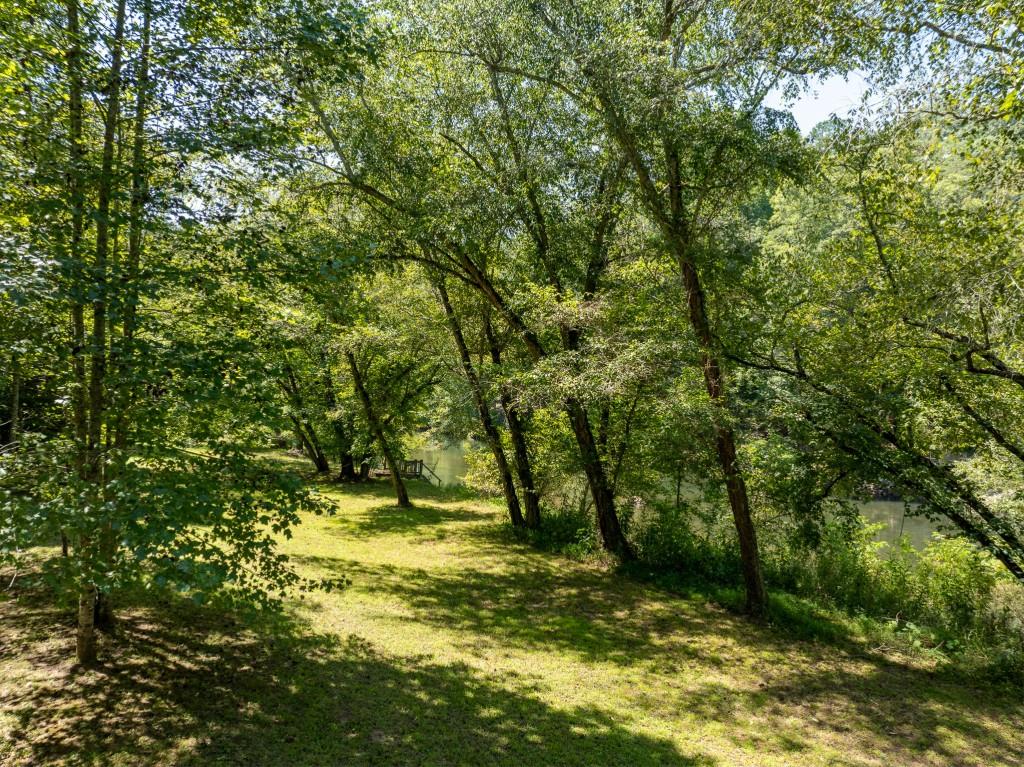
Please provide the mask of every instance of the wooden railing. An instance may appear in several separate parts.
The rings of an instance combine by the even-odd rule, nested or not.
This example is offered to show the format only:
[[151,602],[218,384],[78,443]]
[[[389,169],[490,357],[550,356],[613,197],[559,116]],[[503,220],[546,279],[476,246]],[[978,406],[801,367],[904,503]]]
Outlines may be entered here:
[[[426,479],[431,482],[436,481],[439,487],[444,483],[439,476],[421,459],[397,459],[399,471],[403,478],[409,478]],[[385,462],[381,461],[373,471],[374,475],[379,477],[390,476],[390,471]]]

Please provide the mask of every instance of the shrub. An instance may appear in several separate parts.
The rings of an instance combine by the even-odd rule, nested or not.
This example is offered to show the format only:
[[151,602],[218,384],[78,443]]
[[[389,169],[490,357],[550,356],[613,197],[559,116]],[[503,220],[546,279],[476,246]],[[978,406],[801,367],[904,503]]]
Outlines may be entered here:
[[[760,542],[766,580],[771,588],[811,599],[817,604],[873,620],[877,628],[906,646],[931,650],[947,659],[957,658],[967,668],[985,668],[1002,676],[1024,677],[1024,588],[1012,579],[992,557],[962,538],[935,536],[923,550],[916,551],[905,537],[891,545],[874,540],[879,526],[844,517],[827,520],[812,541],[793,534],[782,525],[762,525]],[[717,584],[737,584],[740,570],[735,534],[725,520],[703,518],[694,508],[653,507],[635,520],[631,533],[641,561],[651,568],[695,577]]]
[[671,570],[688,577],[706,580],[716,583],[730,583],[737,581],[740,570],[739,553],[731,529],[702,517],[697,509],[687,505],[678,506],[651,506],[635,518],[631,530],[638,556],[643,563],[658,569]]

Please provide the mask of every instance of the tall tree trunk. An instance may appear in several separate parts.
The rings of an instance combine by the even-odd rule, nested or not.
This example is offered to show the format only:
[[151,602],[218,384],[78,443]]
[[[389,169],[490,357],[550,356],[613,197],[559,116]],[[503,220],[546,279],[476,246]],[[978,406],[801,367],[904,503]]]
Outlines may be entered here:
[[569,398],[565,406],[580,452],[584,470],[589,484],[604,548],[625,559],[630,559],[635,556],[622,530],[615,510],[614,495],[596,443],[586,410],[575,398]]
[[13,352],[11,356],[11,389],[9,442],[13,444],[19,442],[21,429],[20,422],[21,373],[20,362],[17,352]]
[[89,340],[90,372],[88,405],[89,413],[87,471],[91,481],[102,484],[103,472],[101,448],[106,406],[107,343],[106,330],[106,318],[108,302],[108,261],[110,244],[111,204],[115,182],[113,170],[117,126],[120,115],[121,73],[126,0],[120,0],[117,6],[114,35],[112,42],[110,75],[107,85],[107,98],[101,165],[97,191],[96,228],[96,244],[93,270],[92,332]]
[[444,313],[458,351],[462,368],[473,395],[481,425],[495,461],[512,524],[516,527],[523,527],[526,523],[523,517],[511,470],[502,443],[500,434],[493,420],[488,403],[484,395],[481,382],[473,365],[471,356],[463,334],[448,295],[443,278],[438,278],[435,283]]
[[151,0],[146,0],[143,7],[143,28],[137,82],[131,168],[131,191],[128,227],[128,253],[122,277],[122,337],[118,352],[119,374],[118,411],[116,415],[114,445],[118,452],[118,462],[123,465],[128,444],[131,425],[127,415],[134,395],[124,378],[135,356],[133,347],[137,323],[137,306],[139,298],[139,274],[143,248],[144,220],[143,215],[148,189],[148,172],[146,152],[145,125],[150,87],[149,76],[152,5]]
[[514,405],[506,389],[500,392],[500,401],[505,414],[514,453],[517,475],[523,491],[525,524],[530,529],[540,528],[541,518],[539,495],[536,489],[526,437],[526,428],[521,417],[518,407]]
[[[72,400],[75,442],[75,468],[78,480],[84,480],[86,475],[88,429],[87,378],[85,360],[85,342],[84,295],[86,295],[85,276],[86,271],[82,251],[85,197],[83,185],[84,165],[81,57],[82,53],[78,0],[68,0],[66,5],[69,48],[66,56],[69,84],[69,140],[70,146],[68,190],[71,207],[71,233],[69,252],[71,269],[72,369],[74,382]],[[95,594],[90,577],[87,573],[80,581],[76,653],[79,663],[92,664],[97,659],[93,620],[93,609]],[[88,536],[82,535],[79,554],[87,571],[89,545]]]
[[301,390],[291,365],[286,361],[284,368],[287,377],[281,381],[281,385],[291,400],[293,406],[301,416],[291,415],[290,417],[295,426],[297,434],[308,456],[313,463],[318,473],[328,473],[330,468],[329,462],[313,426],[305,416],[306,412]]
[[[587,67],[587,74],[602,109],[607,127],[634,171],[640,196],[676,260],[687,295],[690,322],[701,348],[701,361],[706,388],[714,411],[717,455],[724,475],[740,546],[748,612],[755,615],[763,614],[767,608],[767,598],[762,577],[757,542],[744,481],[736,460],[735,437],[727,419],[727,403],[721,366],[713,354],[714,340],[706,310],[703,291],[690,248],[687,213],[683,200],[683,187],[678,153],[669,138],[662,143],[667,181],[663,186],[655,177],[632,132],[597,73]],[[672,26],[669,22],[665,27],[665,35]]]
[[311,456],[318,473],[325,474],[330,472],[330,463],[315,431],[308,420],[303,419],[302,423],[306,433],[311,452]]
[[84,175],[83,119],[81,59],[82,55],[78,0],[67,0],[66,6],[69,47],[66,56],[69,86],[69,139],[70,151],[67,187],[71,211],[71,231],[69,245],[72,346],[71,351],[73,380],[72,395],[72,411],[75,445],[75,469],[79,479],[84,479],[88,425],[88,416],[86,399],[87,379],[85,360],[85,327],[83,298],[86,293],[85,268],[82,251],[85,200],[83,179]]
[[295,431],[296,436],[299,441],[303,451],[313,464],[318,473],[322,473],[329,472],[330,467],[325,456],[311,440],[307,432],[307,426],[296,416],[290,415]]
[[[86,455],[85,478],[91,487],[89,493],[97,506],[106,498],[103,442],[107,400],[107,350],[108,260],[110,248],[111,205],[115,183],[113,168],[120,103],[122,58],[126,8],[126,0],[120,0],[117,7],[111,53],[111,64],[108,82],[101,165],[97,189],[96,232],[96,247],[92,272],[91,289],[94,295],[92,303],[92,327],[89,343],[88,429],[86,439]],[[95,641],[96,613],[109,625],[112,621],[108,604],[97,604],[98,590],[93,580],[93,569],[108,566],[107,559],[114,547],[114,531],[108,520],[100,524],[98,550],[93,552],[83,543],[80,547],[88,562],[83,568],[83,582],[80,587],[78,648],[80,661],[87,663],[95,660]],[[86,599],[91,599],[89,620],[84,618]]]
[[387,465],[390,472],[398,507],[407,508],[412,506],[403,481],[399,465],[385,434],[383,427],[376,413],[360,372],[354,354],[350,351],[345,351],[357,393],[362,403],[367,420],[384,456]]
[[[622,532],[616,512],[613,493],[600,457],[585,408],[576,399],[570,398],[564,404],[577,443],[588,484],[594,502],[603,545],[608,550],[626,559],[633,558],[634,554]],[[532,358],[538,360],[545,358],[546,353],[538,337],[502,298],[485,274],[464,254],[460,254],[460,263],[495,310],[501,313],[511,329],[521,338]]]
[[[514,404],[506,386],[502,385],[499,389],[500,402],[505,415],[514,452],[516,472],[523,492],[525,526],[534,530],[539,527],[541,517],[538,492],[537,494],[528,448],[525,425],[518,408]],[[496,367],[501,365],[501,349],[492,327],[489,316],[484,317],[484,328],[492,362]]]
[[[116,311],[111,312],[110,332],[111,338],[109,363],[115,373],[111,398],[114,409],[113,422],[108,428],[107,439],[114,449],[107,467],[107,483],[123,474],[126,467],[131,425],[129,414],[135,395],[130,383],[134,352],[133,346],[137,323],[138,283],[144,232],[143,209],[148,189],[148,174],[145,138],[145,122],[148,105],[152,2],[148,0],[143,5],[143,28],[136,89],[135,112],[132,137],[131,186],[129,209],[127,258],[121,271],[120,295],[118,301],[122,321],[120,339],[115,340]],[[113,632],[115,621],[111,593],[100,588],[96,594],[95,627]],[[101,536],[100,557],[103,562],[110,563],[116,558],[118,543],[113,529],[108,526]],[[117,248],[115,233],[115,253]]]
[[724,378],[719,362],[711,352],[713,342],[701,285],[694,263],[682,254],[678,260],[683,283],[686,290],[691,323],[701,345],[701,360],[706,388],[712,403],[718,460],[724,475],[733,518],[739,541],[746,595],[746,611],[753,615],[763,615],[767,609],[767,597],[762,575],[757,540],[744,479],[738,465],[734,432],[728,424],[727,403]]
[[[82,52],[78,0],[66,0],[66,9],[69,46],[66,55],[69,98],[69,161],[67,177],[67,189],[71,212],[71,230],[68,251],[70,267],[70,290],[72,343],[71,352],[73,385],[71,398],[74,441],[74,468],[77,480],[83,480],[85,470],[87,430],[85,349],[84,294],[84,265],[82,257],[82,243],[84,227],[84,149],[82,144],[83,122],[81,59]],[[77,641],[77,659],[83,663],[95,662],[95,645],[90,627],[85,633],[83,641]],[[69,552],[69,540],[63,529],[61,535],[62,556],[67,557]]]
[[331,423],[337,445],[337,452],[339,460],[339,469],[338,480],[346,482],[352,482],[357,480],[354,458],[351,452],[351,439],[349,435],[337,414],[337,397],[326,354],[321,354],[320,361],[323,367],[324,402],[329,413],[334,413]]

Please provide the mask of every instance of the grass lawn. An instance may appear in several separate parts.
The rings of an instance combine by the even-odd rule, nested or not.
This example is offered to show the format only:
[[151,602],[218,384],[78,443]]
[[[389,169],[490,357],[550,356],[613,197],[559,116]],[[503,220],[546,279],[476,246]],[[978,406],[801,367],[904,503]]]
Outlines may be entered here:
[[308,576],[347,574],[352,584],[345,590],[293,599],[284,617],[246,616],[180,602],[123,605],[118,635],[101,643],[102,667],[84,672],[73,666],[73,619],[23,587],[0,592],[0,765],[619,765],[635,767],[654,765],[1024,765],[1024,703],[1020,696],[936,674],[924,661],[888,656],[852,640],[827,643],[802,640],[785,630],[751,623],[697,596],[681,597],[608,571],[605,566],[570,561],[509,540],[495,505],[415,484],[411,488],[417,508],[399,511],[392,505],[386,483],[365,487],[324,489],[339,504],[336,517],[307,519],[284,548]]

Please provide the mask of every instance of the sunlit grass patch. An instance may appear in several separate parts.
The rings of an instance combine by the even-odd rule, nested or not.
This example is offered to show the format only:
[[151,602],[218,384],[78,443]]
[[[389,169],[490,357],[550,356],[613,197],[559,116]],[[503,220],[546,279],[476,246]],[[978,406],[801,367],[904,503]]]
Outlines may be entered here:
[[681,589],[618,572],[605,561],[575,561],[538,550],[511,537],[495,503],[414,483],[414,509],[398,510],[384,482],[352,486],[324,483],[319,490],[338,505],[333,516],[309,516],[283,547],[306,577],[347,576],[351,585],[337,592],[296,595],[281,615],[232,613],[172,597],[136,595],[122,605],[119,634],[103,641],[104,665],[91,672],[72,667],[72,617],[17,587],[0,601],[0,764],[221,765],[761,765],[1016,764],[1024,758],[1020,734],[1024,702],[1004,692],[937,676],[925,660],[886,655],[800,601],[776,595],[773,624],[751,623],[731,610],[728,593]]

